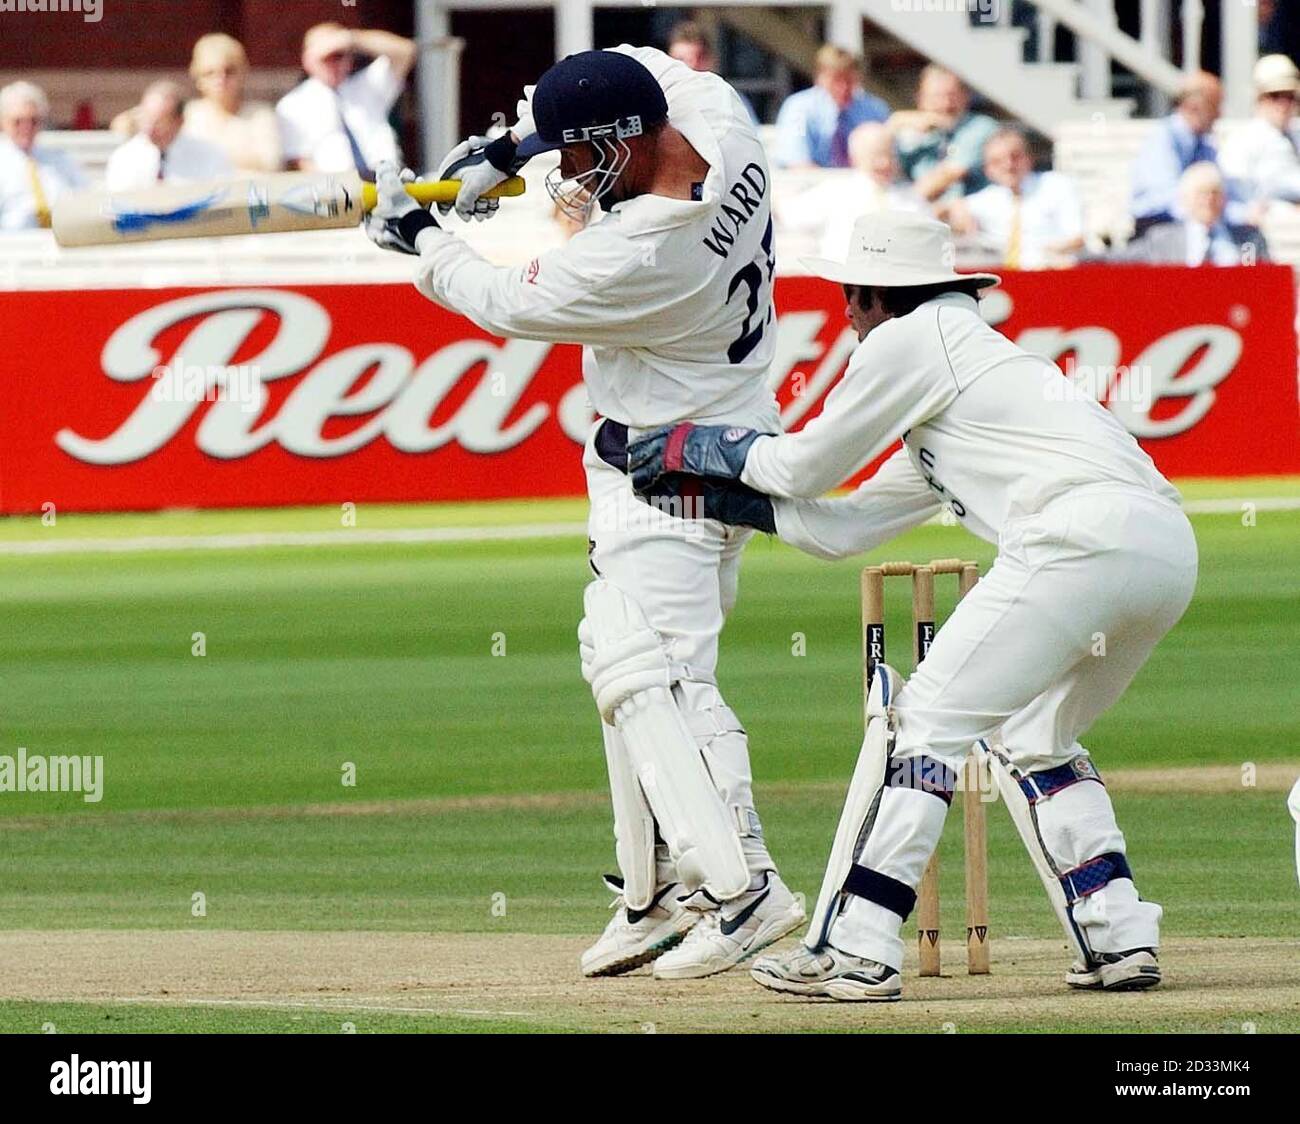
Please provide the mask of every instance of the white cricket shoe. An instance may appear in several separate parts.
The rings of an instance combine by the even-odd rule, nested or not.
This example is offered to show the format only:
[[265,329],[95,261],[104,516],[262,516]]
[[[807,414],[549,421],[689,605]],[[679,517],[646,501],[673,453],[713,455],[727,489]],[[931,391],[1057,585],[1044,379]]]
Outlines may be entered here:
[[896,970],[880,963],[843,952],[827,944],[813,951],[800,942],[792,951],[760,957],[751,968],[751,977],[760,985],[775,991],[806,996],[823,996],[845,1001],[897,1001],[901,995],[901,976]]
[[1097,963],[1092,967],[1075,963],[1066,975],[1066,982],[1072,988],[1088,990],[1110,990],[1115,991],[1147,989],[1159,985],[1162,978],[1154,948],[1138,948],[1123,952],[1097,954]]
[[616,911],[601,936],[581,957],[581,970],[586,977],[611,976],[625,973],[653,960],[682,941],[686,933],[698,924],[701,914],[683,907],[678,900],[685,888],[675,882],[659,887],[646,910],[631,910],[623,899],[621,888],[616,882],[607,879],[605,884],[618,895],[612,904]]
[[706,913],[678,947],[657,960],[654,965],[655,979],[684,979],[705,977],[722,972],[751,957],[804,923],[805,915],[802,906],[774,871],[768,871],[763,886],[739,896]]

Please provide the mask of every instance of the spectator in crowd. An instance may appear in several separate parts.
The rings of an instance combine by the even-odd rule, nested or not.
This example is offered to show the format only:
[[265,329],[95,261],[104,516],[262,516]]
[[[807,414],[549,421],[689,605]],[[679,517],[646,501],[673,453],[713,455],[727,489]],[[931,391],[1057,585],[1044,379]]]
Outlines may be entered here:
[[1083,247],[1084,224],[1081,200],[1071,179],[1055,171],[1035,172],[1024,132],[1017,128],[1005,125],[991,136],[984,148],[984,168],[989,185],[949,205],[945,216],[956,233],[976,237],[982,247],[994,252],[1006,269],[1034,269],[1073,264],[1073,255]]
[[[717,59],[710,39],[702,27],[697,23],[686,21],[677,24],[670,33],[667,49],[669,55],[696,71],[716,72]],[[758,123],[757,116],[749,99],[737,89],[737,94],[753,122]]]
[[1178,184],[1179,209],[1185,218],[1149,226],[1142,236],[1132,241],[1118,256],[1121,260],[1159,264],[1235,266],[1268,260],[1267,246],[1261,233],[1253,226],[1233,224],[1225,220],[1227,193],[1223,176],[1216,164],[1202,160],[1192,165],[1183,174]]
[[1153,127],[1139,153],[1133,170],[1131,211],[1135,222],[1135,234],[1139,236],[1151,225],[1181,217],[1177,212],[1180,176],[1193,164],[1203,162],[1216,163],[1217,153],[1211,133],[1221,111],[1222,88],[1217,76],[1204,72],[1196,72],[1188,77],[1180,92],[1174,112]]
[[223,178],[232,175],[233,168],[223,152],[212,143],[184,133],[183,94],[179,86],[169,81],[160,81],[149,86],[132,115],[139,131],[110,155],[105,172],[106,187],[113,191],[133,190],[155,185],[160,182],[183,183]]
[[215,33],[202,36],[193,47],[190,74],[201,97],[186,104],[184,113],[185,133],[218,146],[236,171],[252,173],[278,171],[282,166],[279,132],[274,110],[268,103],[245,100],[244,93],[250,67],[244,48],[239,41],[225,34]]
[[896,112],[888,121],[895,139],[903,172],[925,199],[931,201],[948,200],[982,189],[987,183],[983,171],[983,151],[985,144],[998,126],[994,118],[970,111],[970,95],[964,83],[951,71],[933,64],[923,68],[918,87],[916,109]]
[[1300,92],[1300,71],[1288,57],[1276,54],[1259,58],[1253,73],[1256,97],[1254,117],[1235,131],[1224,144],[1219,163],[1229,183],[1240,198],[1262,209],[1271,200],[1300,203],[1300,124],[1296,119],[1297,96]]
[[859,61],[849,52],[831,44],[818,49],[815,59],[815,85],[790,96],[782,105],[777,116],[774,160],[779,166],[793,168],[843,168],[849,166],[848,139],[854,129],[864,123],[887,120],[889,113],[887,104],[862,90]]
[[900,179],[900,171],[891,136],[883,123],[873,122],[858,126],[849,136],[850,172],[829,174],[819,184],[778,206],[778,218],[785,230],[803,232],[821,231],[819,256],[832,258],[842,254],[849,241],[854,222],[861,215],[882,210],[927,211],[928,207],[911,186]]
[[[383,30],[351,30],[332,22],[313,26],[304,37],[301,62],[308,77],[280,100],[277,109],[285,158],[294,168],[326,172],[359,171],[365,178],[373,179],[372,169],[384,159],[401,163],[397,135],[387,119],[418,56],[415,42]],[[355,55],[359,53],[373,58],[363,69],[355,70]]]
[[49,117],[48,99],[41,88],[29,82],[19,81],[0,88],[0,211],[0,231],[9,232],[50,226],[51,207],[61,193],[85,185],[85,177],[76,162],[65,153],[38,143],[40,133]]

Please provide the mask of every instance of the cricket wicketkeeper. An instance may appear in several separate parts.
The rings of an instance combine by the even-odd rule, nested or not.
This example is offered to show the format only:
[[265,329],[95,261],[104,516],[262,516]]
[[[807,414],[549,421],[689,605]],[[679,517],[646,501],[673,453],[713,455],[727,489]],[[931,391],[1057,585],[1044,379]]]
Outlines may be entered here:
[[[583,377],[596,415],[583,457],[590,500],[590,583],[580,633],[583,669],[600,711],[613,803],[618,863],[616,915],[581,961],[586,975],[618,974],[653,960],[656,977],[687,978],[721,972],[801,925],[804,910],[778,876],[754,809],[746,731],[720,693],[715,675],[720,630],[735,599],[740,556],[752,531],[711,519],[684,520],[653,509],[635,499],[627,472],[628,438],[684,420],[769,431],[778,428],[777,406],[765,382],[775,343],[769,174],[764,151],[740,97],[716,75],[696,72],[652,48],[621,47],[572,55],[548,70],[520,104],[518,124],[490,144],[478,136],[453,149],[438,174],[463,183],[454,207],[462,217],[489,218],[498,204],[482,196],[534,155],[558,148],[561,161],[546,183],[558,206],[584,225],[598,203],[605,214],[564,245],[521,268],[494,268],[410,199],[394,166],[378,169],[379,204],[367,226],[377,244],[420,255],[416,286],[427,296],[499,336],[582,343]],[[720,496],[727,504],[768,503],[733,487]]]
[[[740,519],[821,557],[838,558],[873,549],[947,508],[972,532],[999,547],[992,569],[959,604],[908,682],[882,664],[869,694],[867,734],[809,933],[793,953],[761,957],[751,971],[756,981],[774,990],[849,1000],[898,999],[904,946],[899,934],[942,828],[964,759],[978,741],[989,752],[998,785],[1078,957],[1066,980],[1078,988],[1125,989],[1157,985],[1160,906],[1141,897],[1105,785],[1078,738],[1119,697],[1191,600],[1197,573],[1197,546],[1175,490],[1107,409],[1073,391],[1055,365],[1018,347],[981,319],[976,294],[997,277],[953,272],[949,228],[930,218],[887,211],[857,220],[845,261],[806,261],[811,272],[843,286],[849,318],[861,341],[820,415],[797,434],[771,435],[732,426],[680,424],[632,444],[630,462],[637,491],[664,494],[703,476],[717,489],[732,481],[778,499]],[[845,480],[901,438],[904,446],[854,493],[842,498],[812,500]]]

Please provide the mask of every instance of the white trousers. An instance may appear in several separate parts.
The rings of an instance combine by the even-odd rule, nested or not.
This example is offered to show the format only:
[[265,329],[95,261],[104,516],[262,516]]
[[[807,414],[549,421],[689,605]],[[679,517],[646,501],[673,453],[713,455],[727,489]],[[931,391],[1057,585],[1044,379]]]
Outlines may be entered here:
[[[925,661],[897,695],[897,757],[926,755],[959,770],[974,741],[997,734],[1016,766],[1027,772],[1049,769],[1086,753],[1077,739],[1121,696],[1155,646],[1185,611],[1195,585],[1198,553],[1190,524],[1179,508],[1146,492],[1094,485],[1054,501],[1040,513],[1013,521],[1003,531],[995,564],[940,629]],[[941,833],[948,806],[933,795],[906,788],[887,788],[859,863],[916,888]],[[1107,852],[1125,853],[1125,844],[1103,785],[1083,780],[1038,805],[1040,831],[1053,860],[1062,871]],[[1159,906],[1140,899],[1131,879],[1117,879],[1075,909],[1096,953],[1158,945]],[[829,933],[835,947],[900,968],[902,964],[901,918],[877,904],[853,897]]]
[[756,874],[774,867],[764,843],[754,806],[747,736],[719,692],[715,678],[719,638],[726,616],[736,601],[741,553],[752,535],[750,529],[729,527],[715,520],[687,519],[655,509],[636,498],[628,477],[599,458],[589,438],[583,458],[590,503],[588,528],[590,565],[595,574],[614,584],[641,607],[649,623],[662,636],[670,660],[680,668],[680,678],[674,694],[695,735],[712,778],[726,806],[737,810],[737,819],[749,828],[741,840],[749,867]]
[[1291,814],[1296,823],[1296,857],[1297,875],[1300,879],[1300,780],[1297,780],[1288,797],[1288,807]]

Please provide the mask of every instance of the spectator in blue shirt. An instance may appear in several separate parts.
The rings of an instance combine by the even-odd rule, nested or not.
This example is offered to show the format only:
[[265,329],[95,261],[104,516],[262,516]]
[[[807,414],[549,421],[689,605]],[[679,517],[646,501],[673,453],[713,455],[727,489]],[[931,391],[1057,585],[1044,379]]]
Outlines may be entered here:
[[1135,221],[1135,234],[1140,236],[1152,224],[1183,218],[1179,211],[1179,182],[1183,172],[1197,162],[1217,163],[1217,152],[1212,136],[1213,127],[1221,112],[1222,88],[1218,78],[1206,72],[1196,72],[1188,77],[1180,93],[1174,112],[1153,127],[1140,151],[1133,169],[1131,210]]
[[779,166],[791,168],[849,168],[848,137],[862,123],[886,121],[890,109],[882,100],[866,93],[861,87],[861,75],[858,59],[842,48],[826,44],[815,56],[815,85],[792,95],[781,106],[776,120],[775,161]]

